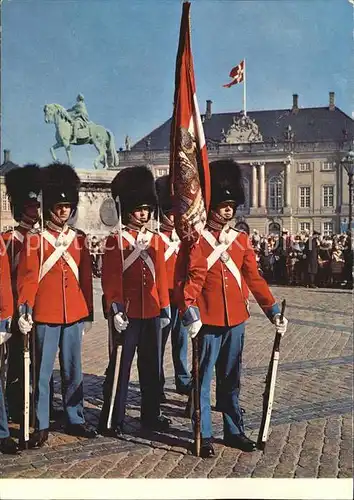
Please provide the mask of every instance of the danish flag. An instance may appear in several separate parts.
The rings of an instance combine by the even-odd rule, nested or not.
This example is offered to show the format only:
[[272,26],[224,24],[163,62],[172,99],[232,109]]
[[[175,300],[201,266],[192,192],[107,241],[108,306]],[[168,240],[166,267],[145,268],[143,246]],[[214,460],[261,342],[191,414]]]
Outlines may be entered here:
[[196,86],[190,35],[190,2],[184,2],[183,6],[180,30],[179,46],[176,61],[174,107],[171,127],[170,144],[170,178],[175,220],[175,228],[180,240],[187,245],[191,245],[197,241],[205,225],[209,208],[211,188],[209,167],[206,143],[196,95]]
[[245,62],[246,61],[242,60],[239,65],[238,65],[231,70],[229,75],[233,80],[229,83],[222,86],[225,87],[229,88],[234,85],[238,83],[240,83],[244,81],[244,68]]

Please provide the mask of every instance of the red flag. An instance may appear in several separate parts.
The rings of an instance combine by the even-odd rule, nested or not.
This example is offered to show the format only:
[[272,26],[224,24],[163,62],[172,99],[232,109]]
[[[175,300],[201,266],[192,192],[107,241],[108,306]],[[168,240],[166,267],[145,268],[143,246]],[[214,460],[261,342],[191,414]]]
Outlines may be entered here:
[[174,106],[171,129],[170,160],[170,176],[174,210],[176,231],[182,241],[188,241],[189,246],[197,241],[206,221],[210,200],[210,177],[206,143],[197,100],[193,61],[191,50],[190,31],[190,2],[184,2],[183,7],[180,30],[179,44],[176,62]]
[[245,62],[246,61],[242,60],[239,65],[238,65],[231,70],[229,75],[233,80],[229,83],[222,86],[225,87],[229,88],[234,85],[238,83],[240,83],[244,81],[244,68]]

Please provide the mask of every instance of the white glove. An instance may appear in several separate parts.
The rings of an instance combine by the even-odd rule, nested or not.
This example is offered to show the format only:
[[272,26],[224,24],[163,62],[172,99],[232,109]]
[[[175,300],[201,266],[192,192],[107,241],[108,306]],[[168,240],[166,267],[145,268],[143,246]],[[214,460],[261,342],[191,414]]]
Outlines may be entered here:
[[161,329],[163,329],[169,325],[171,321],[170,322],[170,318],[160,318],[160,325]]
[[31,330],[33,326],[33,322],[32,317],[29,313],[28,315],[28,319],[25,318],[25,314],[24,314],[19,317],[18,324],[20,330],[22,334],[27,335]]
[[287,329],[288,321],[284,316],[282,322],[280,319],[281,314],[276,314],[274,317],[273,321],[275,325],[276,329],[276,333],[278,333],[282,336],[286,333]]
[[4,344],[12,335],[10,332],[0,332],[0,345]]
[[202,324],[201,320],[196,320],[196,321],[187,326],[186,327],[187,332],[188,336],[192,339],[197,335],[201,328],[203,324]]
[[126,329],[129,323],[129,321],[123,319],[123,313],[121,312],[114,315],[114,326],[116,330],[120,333]]
[[86,332],[87,333],[91,330],[92,326],[92,322],[90,321],[85,321],[84,324],[84,326],[82,334],[83,336]]

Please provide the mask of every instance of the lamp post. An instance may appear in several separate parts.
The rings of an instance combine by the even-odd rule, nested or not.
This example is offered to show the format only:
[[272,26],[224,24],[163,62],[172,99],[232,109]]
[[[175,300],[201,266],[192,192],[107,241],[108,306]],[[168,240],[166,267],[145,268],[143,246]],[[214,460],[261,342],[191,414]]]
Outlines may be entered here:
[[349,198],[349,212],[348,229],[351,233],[352,218],[353,198],[353,187],[354,165],[354,150],[353,152],[354,143],[349,152],[341,159],[341,163],[345,169],[348,175]]

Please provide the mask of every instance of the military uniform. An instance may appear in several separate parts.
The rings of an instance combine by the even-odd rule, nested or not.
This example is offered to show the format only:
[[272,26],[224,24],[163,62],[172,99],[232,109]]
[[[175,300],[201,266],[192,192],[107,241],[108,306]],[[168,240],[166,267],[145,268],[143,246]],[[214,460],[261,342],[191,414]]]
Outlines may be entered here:
[[[209,214],[208,224],[201,236],[199,243],[188,250],[183,247],[179,255],[176,271],[178,286],[178,301],[184,324],[188,327],[200,320],[202,324],[198,337],[200,344],[200,393],[202,449],[207,457],[214,453],[210,441],[212,437],[212,428],[210,398],[211,383],[215,366],[216,372],[218,410],[223,412],[224,436],[225,444],[249,451],[255,450],[255,444],[244,435],[243,417],[239,402],[242,351],[244,342],[245,322],[249,318],[248,301],[249,288],[264,312],[271,319],[280,311],[264,279],[259,275],[255,256],[247,234],[229,227],[224,219],[216,215],[213,208]],[[217,207],[221,202],[232,201],[236,206],[244,201],[238,165],[231,161],[221,161],[210,164],[212,184],[212,207]]]
[[81,346],[84,321],[93,321],[93,302],[91,262],[85,233],[58,221],[51,210],[56,203],[69,203],[75,212],[78,202],[79,179],[73,169],[67,165],[53,164],[43,169],[43,197],[45,228],[43,232],[33,231],[28,234],[19,260],[17,284],[18,292],[18,305],[20,320],[25,311],[25,304],[29,305],[29,311],[35,323],[37,360],[36,431],[32,439],[33,445],[41,446],[48,436],[49,418],[49,383],[53,370],[56,354],[59,346],[59,358],[62,382],[63,403],[68,433],[88,437],[94,437],[95,433],[84,426],[83,401],[83,378],[81,360]]
[[[10,170],[5,176],[5,183],[10,202],[13,215],[18,224],[14,229],[3,233],[3,237],[9,258],[12,281],[12,288],[15,306],[14,309],[16,311],[17,295],[17,269],[20,255],[26,235],[38,222],[39,216],[29,217],[26,213],[25,205],[29,203],[34,205],[34,209],[39,204],[38,200],[41,187],[40,169],[38,165],[26,165],[23,167]],[[9,341],[9,353],[6,394],[9,416],[13,421],[20,422],[23,405],[23,392],[22,388],[23,378],[23,336],[18,327],[18,317],[16,312],[11,326],[12,336]]]
[[187,351],[188,353],[188,336],[186,330],[181,322],[177,306],[174,299],[174,289],[175,267],[180,245],[180,241],[174,227],[174,223],[165,215],[172,211],[172,207],[169,184],[169,176],[158,177],[155,181],[160,213],[159,218],[160,224],[159,233],[164,244],[164,256],[168,281],[169,292],[171,307],[171,324],[164,328],[162,332],[161,374],[161,392],[163,400],[164,398],[164,386],[165,382],[164,369],[164,356],[166,344],[171,331],[172,355],[174,368],[175,382],[177,392],[183,394],[189,394],[190,390],[191,378],[188,368]]
[[[141,421],[144,426],[154,428],[166,428],[169,422],[160,415],[160,374],[161,352],[160,317],[170,320],[169,298],[163,246],[159,235],[147,229],[144,225],[139,226],[129,221],[121,231],[107,238],[102,269],[102,285],[106,306],[106,313],[114,317],[125,312],[128,318],[125,329],[122,333],[122,344],[117,391],[115,395],[111,429],[117,433],[121,433],[124,420],[131,366],[136,349],[141,395]],[[139,206],[146,205],[153,208],[156,204],[153,176],[149,170],[144,167],[135,167],[121,171],[112,182],[112,195],[115,200],[119,199],[117,210],[121,207],[123,217],[127,218]],[[107,419],[117,350],[113,350],[107,372],[105,384],[105,400],[99,424],[100,432],[106,433]]]
[[[11,279],[9,263],[4,242],[0,235],[0,340],[0,349],[4,349],[1,345],[6,342],[10,333],[10,324],[13,313],[13,300],[11,284]],[[2,383],[0,380],[0,452],[13,454],[18,452],[18,446],[10,437]]]

